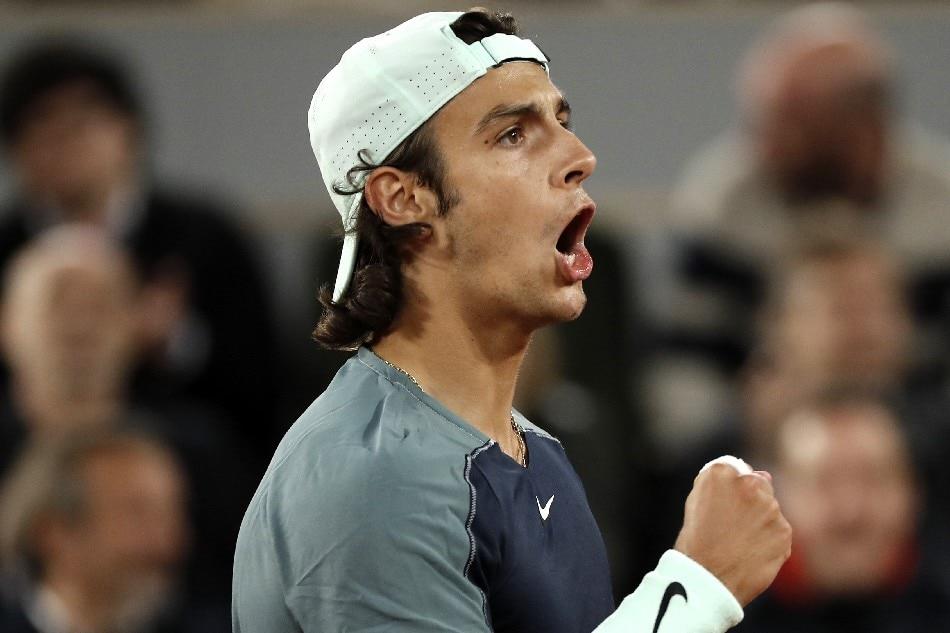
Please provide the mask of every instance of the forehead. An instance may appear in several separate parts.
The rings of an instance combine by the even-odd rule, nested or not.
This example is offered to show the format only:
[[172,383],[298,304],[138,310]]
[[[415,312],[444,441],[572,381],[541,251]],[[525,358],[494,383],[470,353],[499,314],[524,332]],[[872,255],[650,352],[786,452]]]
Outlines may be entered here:
[[789,422],[782,430],[781,455],[787,464],[792,464],[801,469],[819,468],[824,466],[856,461],[870,464],[901,463],[905,457],[903,440],[898,429],[898,422],[889,411],[872,403],[845,405],[831,410],[807,414]]
[[180,474],[173,459],[157,448],[133,445],[106,450],[91,456],[82,469],[94,493],[107,497],[143,494],[147,491],[167,492],[177,494],[180,486]]
[[500,106],[533,103],[554,114],[558,111],[563,94],[555,87],[542,67],[535,62],[509,62],[490,70],[451,100],[432,120],[439,138],[472,136],[485,115]]
[[76,77],[51,87],[35,97],[33,101],[29,104],[24,114],[24,122],[29,124],[41,122],[48,117],[70,112],[78,108],[95,108],[114,115],[119,118],[122,114],[109,97],[102,85],[92,78],[82,77]]
[[97,295],[105,293],[116,298],[124,297],[130,287],[124,270],[120,262],[114,262],[104,257],[91,256],[83,260],[65,261],[39,257],[23,268],[13,282],[8,302],[20,305],[45,305],[50,302],[55,303],[68,299],[88,297],[90,292]]

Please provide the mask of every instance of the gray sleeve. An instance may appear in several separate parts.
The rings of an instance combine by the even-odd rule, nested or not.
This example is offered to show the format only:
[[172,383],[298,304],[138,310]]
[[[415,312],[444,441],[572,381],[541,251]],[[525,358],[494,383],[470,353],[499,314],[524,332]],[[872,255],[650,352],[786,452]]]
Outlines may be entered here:
[[[463,481],[448,481],[417,462],[413,469],[387,467],[385,459],[368,460],[345,451],[308,469],[301,478],[287,478],[274,488],[261,507],[261,547],[273,547],[274,578],[283,584],[283,604],[267,607],[288,614],[300,631],[402,632],[453,631],[488,632],[481,592],[463,575],[471,548],[466,526],[468,493]],[[241,626],[240,633],[274,633],[263,618],[257,627]]]

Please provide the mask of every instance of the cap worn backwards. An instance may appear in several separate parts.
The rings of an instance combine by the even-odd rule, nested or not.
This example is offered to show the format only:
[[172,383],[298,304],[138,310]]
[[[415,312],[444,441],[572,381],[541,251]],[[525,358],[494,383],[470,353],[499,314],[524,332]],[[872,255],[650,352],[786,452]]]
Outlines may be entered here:
[[[347,177],[350,169],[359,164],[361,150],[373,164],[384,160],[397,146],[435,114],[441,107],[490,69],[506,61],[521,60],[538,62],[548,69],[548,58],[530,40],[502,33],[492,35],[470,45],[456,36],[450,25],[463,14],[459,12],[439,12],[420,15],[380,35],[361,40],[344,53],[340,61],[319,84],[313,97],[308,114],[310,141],[326,186],[343,222],[345,240],[332,300],[337,303],[348,289],[357,258],[356,218],[362,193],[337,194],[333,186],[350,186]],[[361,189],[367,175],[361,172],[354,184]]]

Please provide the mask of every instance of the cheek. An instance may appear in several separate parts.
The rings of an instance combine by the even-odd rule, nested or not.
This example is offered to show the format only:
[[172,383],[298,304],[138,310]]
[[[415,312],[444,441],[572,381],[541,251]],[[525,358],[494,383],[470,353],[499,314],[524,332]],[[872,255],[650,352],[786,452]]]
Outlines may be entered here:
[[14,363],[25,370],[32,368],[38,369],[41,373],[46,371],[53,363],[58,347],[57,343],[56,328],[45,318],[34,315],[38,317],[33,322],[34,326],[17,328],[13,331],[10,343],[10,354]]
[[516,214],[504,210],[500,202],[479,208],[468,205],[463,208],[453,209],[450,213],[457,214],[458,220],[449,225],[449,233],[451,241],[451,252],[463,274],[468,273],[480,273],[482,269],[516,260],[525,253],[526,245],[524,239],[525,230]]
[[890,537],[912,533],[915,528],[915,519],[917,515],[917,510],[913,495],[906,485],[895,483],[884,490],[873,492],[875,502],[872,506],[876,523],[879,527],[879,531],[884,535]]
[[548,190],[547,176],[542,167],[543,161],[533,160],[524,155],[516,156],[499,152],[497,157],[477,162],[473,160],[461,161],[447,176],[449,184],[457,190],[465,206],[480,214],[488,215],[516,223],[533,207],[542,203],[541,196]]
[[822,524],[825,513],[821,495],[814,493],[812,486],[802,485],[790,486],[782,502],[786,517],[793,526],[797,537],[803,540],[811,540],[819,530]]
[[129,149],[126,137],[121,129],[111,125],[102,129],[89,131],[77,138],[70,155],[72,160],[67,161],[72,167],[76,174],[90,178],[99,177],[121,171],[129,154]]
[[26,183],[29,188],[41,188],[56,180],[61,166],[61,161],[55,152],[48,150],[42,143],[18,152],[15,163],[19,179]]
[[117,546],[117,538],[121,540],[121,535],[114,534],[104,517],[90,517],[89,522],[82,531],[81,537],[76,539],[75,545],[77,554],[83,561],[83,565],[89,572],[101,576],[108,576],[123,557],[120,546]]

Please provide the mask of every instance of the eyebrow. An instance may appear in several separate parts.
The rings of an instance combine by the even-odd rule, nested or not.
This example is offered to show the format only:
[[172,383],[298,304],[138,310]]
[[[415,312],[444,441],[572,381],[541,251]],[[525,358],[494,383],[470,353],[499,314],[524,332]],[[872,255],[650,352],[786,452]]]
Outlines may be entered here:
[[[531,102],[511,104],[501,104],[491,109],[478,123],[475,130],[475,135],[479,135],[494,122],[500,119],[510,117],[519,117],[527,115],[534,116],[540,118],[543,116],[545,108],[540,102]],[[566,114],[569,121],[571,113],[571,106],[562,95],[557,104],[557,115]]]

